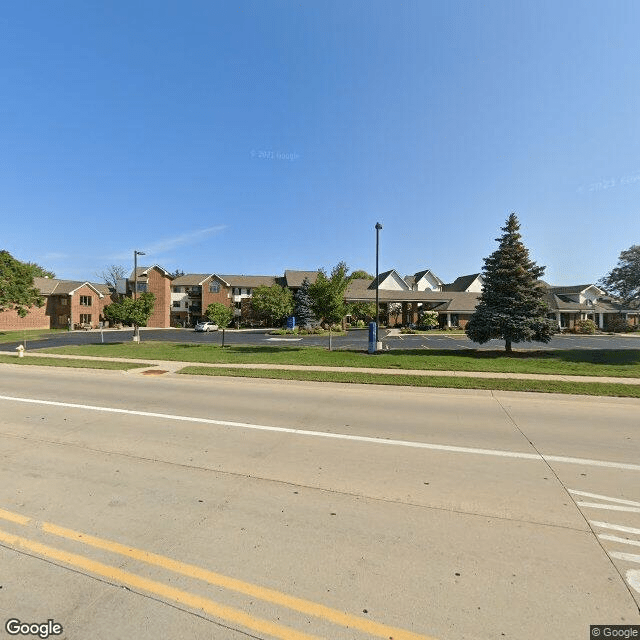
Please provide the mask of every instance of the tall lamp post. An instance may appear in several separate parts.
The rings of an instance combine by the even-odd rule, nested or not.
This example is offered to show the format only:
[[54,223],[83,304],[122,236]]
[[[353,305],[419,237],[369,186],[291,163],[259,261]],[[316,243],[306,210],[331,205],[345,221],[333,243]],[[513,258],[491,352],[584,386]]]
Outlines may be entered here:
[[375,226],[376,232],[376,350],[381,349],[381,342],[378,338],[379,324],[379,232],[382,228],[382,226],[378,221]]
[[137,256],[140,255],[147,255],[142,251],[134,250],[134,300],[137,299]]
[[[137,298],[137,255],[147,255],[142,251],[134,250],[134,293],[133,297],[135,301]],[[133,342],[139,342],[139,328],[136,323],[134,327],[134,331]]]

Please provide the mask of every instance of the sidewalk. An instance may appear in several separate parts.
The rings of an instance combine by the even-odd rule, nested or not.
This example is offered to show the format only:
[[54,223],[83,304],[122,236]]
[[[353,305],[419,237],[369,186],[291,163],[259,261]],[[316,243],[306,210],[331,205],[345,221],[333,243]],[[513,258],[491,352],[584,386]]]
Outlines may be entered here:
[[150,365],[139,369],[130,369],[128,373],[138,373],[155,367],[168,373],[176,373],[182,368],[191,366],[219,368],[316,371],[339,372],[354,372],[403,376],[453,377],[478,378],[539,380],[573,382],[600,383],[612,383],[634,385],[640,385],[640,378],[603,377],[542,374],[505,373],[493,372],[453,371],[384,369],[380,368],[311,366],[303,365],[203,363],[165,360],[154,360],[146,358],[136,359],[36,353],[25,353],[25,357],[111,361],[120,362],[138,362],[142,359]]

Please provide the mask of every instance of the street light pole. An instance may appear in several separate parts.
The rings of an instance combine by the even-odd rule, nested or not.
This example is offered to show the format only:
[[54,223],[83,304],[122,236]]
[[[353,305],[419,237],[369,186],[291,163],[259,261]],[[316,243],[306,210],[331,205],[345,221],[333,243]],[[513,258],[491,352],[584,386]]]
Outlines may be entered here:
[[134,300],[137,299],[137,256],[140,255],[146,255],[145,252],[141,251],[134,250]]
[[[134,250],[134,294],[133,296],[134,302],[137,298],[137,255],[147,255],[142,251]],[[134,331],[133,342],[139,342],[139,328],[136,323],[134,327]]]
[[378,338],[379,324],[379,232],[382,228],[382,226],[378,221],[375,226],[376,232],[376,351],[380,342]]

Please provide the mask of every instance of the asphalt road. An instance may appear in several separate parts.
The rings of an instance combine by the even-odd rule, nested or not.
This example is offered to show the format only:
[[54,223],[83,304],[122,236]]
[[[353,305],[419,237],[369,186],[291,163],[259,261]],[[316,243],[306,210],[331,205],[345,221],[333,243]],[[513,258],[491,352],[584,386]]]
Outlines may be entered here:
[[[504,348],[504,341],[492,340],[482,346],[470,341],[465,335],[450,335],[439,333],[430,334],[389,336],[386,330],[382,332],[383,348],[396,349],[472,349],[495,350]],[[535,349],[539,350],[562,349],[640,349],[640,336],[635,335],[623,336],[598,335],[594,336],[560,335],[554,337],[548,344],[536,343],[521,343],[513,347],[517,349]],[[67,345],[124,342],[132,341],[133,330],[107,330],[103,332],[95,330],[87,332],[83,331],[62,332],[44,340],[32,341],[27,344],[28,348],[47,348]],[[225,334],[225,344],[258,345],[329,346],[329,336],[308,336],[301,338],[282,336],[270,336],[265,330],[243,331],[227,330]],[[189,329],[141,329],[141,340],[221,344],[222,332],[199,333]],[[368,346],[368,330],[353,330],[342,336],[332,336],[332,348],[339,349],[366,350]],[[14,351],[20,342],[0,344],[0,351]]]
[[63,638],[219,639],[282,638],[287,640],[384,638],[422,640],[589,638],[589,624],[640,624],[640,441],[637,400],[471,391],[418,389],[180,376],[146,376],[138,372],[95,372],[0,365],[0,609],[6,616],[29,622],[51,619],[65,627]]

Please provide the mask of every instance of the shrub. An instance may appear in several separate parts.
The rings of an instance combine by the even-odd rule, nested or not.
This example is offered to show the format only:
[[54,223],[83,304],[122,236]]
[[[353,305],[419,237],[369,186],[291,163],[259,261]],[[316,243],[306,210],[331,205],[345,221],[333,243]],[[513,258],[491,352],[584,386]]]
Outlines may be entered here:
[[415,329],[409,328],[401,328],[400,331],[401,334],[415,334],[417,333]]
[[355,326],[358,328],[366,328],[367,325],[364,320],[358,320]]
[[611,332],[619,333],[624,332],[633,331],[633,327],[629,326],[629,325],[621,315],[617,315],[609,318],[607,325],[607,330]]
[[438,313],[434,311],[427,311],[422,313],[419,319],[418,324],[418,329],[422,330],[426,330],[438,327]]
[[581,334],[596,334],[597,327],[594,321],[589,319],[577,321],[574,326],[574,333]]

